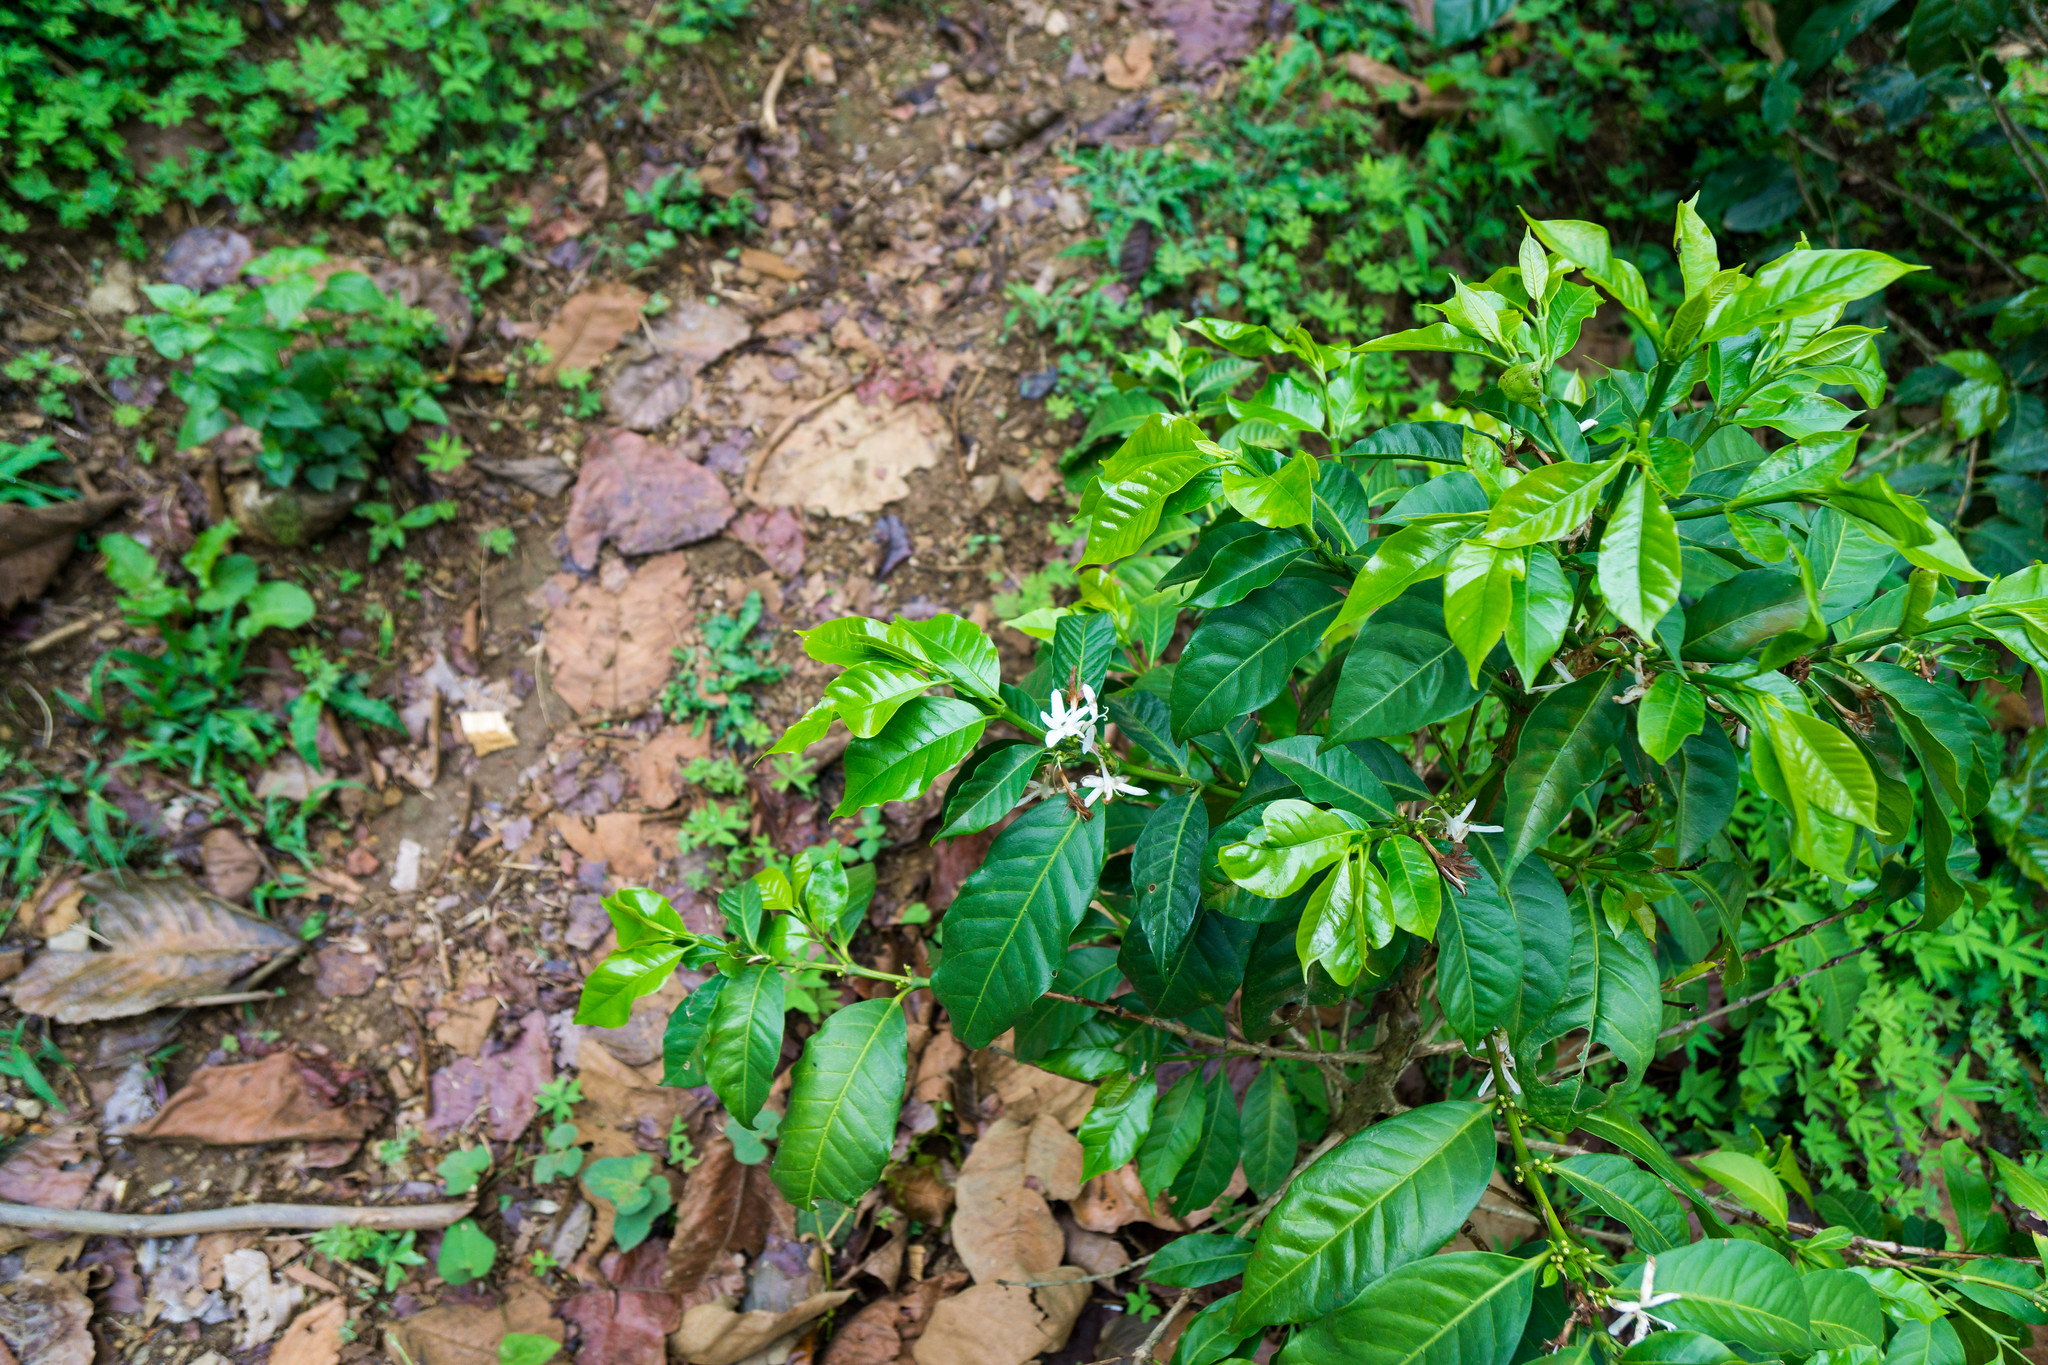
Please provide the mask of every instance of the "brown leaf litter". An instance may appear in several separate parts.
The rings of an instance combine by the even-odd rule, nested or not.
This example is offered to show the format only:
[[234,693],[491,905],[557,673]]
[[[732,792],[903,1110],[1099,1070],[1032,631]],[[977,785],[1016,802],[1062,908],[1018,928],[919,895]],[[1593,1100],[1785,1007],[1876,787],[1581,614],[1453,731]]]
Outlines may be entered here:
[[101,1169],[96,1132],[88,1125],[60,1124],[43,1134],[31,1138],[0,1163],[0,1202],[27,1204],[45,1208],[75,1209],[83,1205]]
[[524,1285],[513,1292],[502,1305],[443,1303],[386,1326],[386,1340],[415,1365],[498,1365],[500,1344],[509,1332],[538,1335],[560,1342],[565,1334],[562,1322],[554,1317],[548,1297]]
[[533,601],[548,612],[545,651],[553,689],[576,712],[637,710],[658,697],[675,667],[670,650],[680,642],[676,624],[693,613],[689,560],[683,553],[651,557],[632,571],[619,564],[617,572],[583,584],[570,574],[554,575],[533,594]]
[[268,1365],[339,1365],[343,1343],[341,1334],[348,1320],[347,1305],[341,1298],[326,1299],[298,1315],[271,1349]]
[[0,504],[0,613],[42,594],[68,559],[81,532],[92,527],[127,500],[127,495],[110,492],[34,508],[12,503]]
[[958,1271],[949,1271],[906,1287],[900,1292],[869,1303],[834,1332],[820,1365],[892,1365],[910,1355],[910,1348],[922,1334],[936,1304],[967,1284],[967,1275]]
[[382,1109],[366,1101],[343,1099],[344,1089],[312,1059],[287,1050],[244,1064],[199,1067],[155,1116],[131,1128],[125,1136],[136,1139],[184,1140],[211,1145],[238,1145],[280,1141],[357,1142],[382,1120]]
[[647,329],[635,359],[623,368],[605,395],[607,411],[620,426],[646,431],[658,427],[690,403],[695,377],[708,365],[749,339],[753,331],[744,317],[733,309],[688,299],[672,307]]
[[716,535],[736,513],[731,497],[719,477],[674,448],[654,443],[634,432],[616,429],[598,432],[586,446],[562,537],[572,563],[587,572],[595,568],[601,543],[610,539],[622,554],[636,556],[669,551]]
[[428,1134],[439,1139],[475,1121],[496,1141],[516,1141],[537,1114],[536,1093],[553,1078],[553,1063],[545,1016],[536,1009],[517,1021],[517,1038],[500,1050],[481,1057],[460,1056],[434,1072],[430,1080],[431,1114],[425,1125]]
[[855,395],[845,394],[798,425],[766,459],[754,484],[756,500],[766,506],[801,507],[833,517],[866,517],[909,494],[908,472],[932,468],[952,445],[952,430],[939,409],[929,401],[865,404]]
[[21,1011],[72,1024],[135,1015],[182,1000],[217,993],[281,953],[301,948],[301,940],[272,922],[256,918],[205,892],[187,875],[152,878],[103,871],[82,879],[80,885],[98,906],[92,915],[96,935],[107,944],[107,951],[44,951],[12,982],[13,1002]]
[[65,1274],[47,1271],[28,1271],[0,1285],[0,1339],[12,1359],[24,1365],[93,1365],[97,1347],[89,1328],[93,1306],[83,1291],[86,1277],[82,1271]]
[[694,1365],[736,1365],[800,1331],[852,1297],[852,1289],[819,1292],[780,1312],[764,1310],[738,1311],[725,1299],[694,1307],[684,1314],[669,1343],[677,1355]]
[[625,758],[624,765],[632,779],[643,804],[652,810],[664,810],[675,805],[685,789],[680,776],[682,766],[689,760],[710,756],[710,736],[685,725],[671,725],[664,728]]
[[649,296],[624,283],[608,282],[588,288],[569,299],[538,339],[550,358],[535,375],[541,383],[553,383],[562,372],[589,372],[604,360],[626,334],[639,325],[641,310]]
[[802,572],[806,557],[806,539],[802,519],[787,506],[770,509],[759,507],[749,508],[726,528],[726,534],[755,552],[772,571],[784,578],[793,578]]

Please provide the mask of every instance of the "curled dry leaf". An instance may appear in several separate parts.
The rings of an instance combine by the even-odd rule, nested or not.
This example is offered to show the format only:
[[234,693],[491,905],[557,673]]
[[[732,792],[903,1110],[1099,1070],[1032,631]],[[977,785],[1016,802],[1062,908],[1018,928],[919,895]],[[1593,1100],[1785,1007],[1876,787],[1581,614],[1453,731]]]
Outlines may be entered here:
[[242,1065],[200,1067],[157,1115],[130,1130],[130,1138],[194,1141],[215,1146],[294,1140],[322,1142],[359,1140],[382,1119],[382,1110],[366,1101],[341,1101],[337,1088],[308,1061],[286,1050]]
[[0,1167],[0,1202],[21,1203],[47,1208],[76,1209],[83,1203],[101,1169],[95,1132],[90,1126],[65,1124],[32,1139],[12,1153]]
[[785,578],[791,578],[802,572],[806,556],[806,538],[801,518],[787,506],[770,509],[754,507],[741,514],[726,530],[727,535],[745,545],[759,555],[772,571]]
[[670,1241],[663,1287],[678,1295],[687,1295],[724,1264],[732,1252],[754,1255],[762,1251],[773,1216],[773,1195],[765,1164],[746,1165],[736,1161],[731,1143],[721,1134],[714,1134],[702,1144],[700,1163],[688,1175],[677,1209],[675,1231]]
[[601,578],[585,584],[566,574],[549,579],[533,596],[548,611],[546,654],[553,689],[576,713],[638,709],[660,694],[675,666],[670,650],[681,642],[675,626],[691,612],[689,560],[677,552],[648,559],[614,591]]
[[1135,91],[1149,83],[1153,75],[1154,57],[1154,43],[1147,35],[1139,34],[1130,38],[1120,53],[1112,53],[1103,60],[1104,80],[1113,88],[1124,91]]
[[[1063,1347],[1092,1289],[1086,1283],[1035,1286],[978,1284],[938,1304],[912,1352],[917,1365],[1020,1365],[1036,1356]],[[1057,1274],[1084,1275],[1078,1267],[1062,1267]]]
[[14,983],[14,1004],[23,1011],[71,1024],[136,1015],[180,1000],[222,992],[239,978],[301,942],[276,924],[249,915],[203,890],[187,875],[150,879],[106,871],[90,875],[80,883],[97,905],[90,913],[97,934],[107,945],[107,951],[46,952],[32,961]]
[[84,1273],[60,1274],[47,1271],[27,1271],[0,1285],[0,1341],[20,1365],[93,1365],[96,1345],[88,1327],[93,1305],[84,1293]]
[[584,143],[571,165],[570,174],[577,202],[591,209],[603,209],[608,202],[610,183],[609,166],[602,147],[593,141]]
[[900,1293],[869,1303],[835,1332],[820,1365],[894,1365],[922,1334],[938,1302],[964,1287],[968,1278],[959,1271],[948,1271],[906,1287]]
[[91,527],[127,500],[125,494],[104,494],[38,507],[0,503],[0,614],[41,594],[65,562],[76,544],[78,533]]
[[587,289],[570,299],[539,337],[550,358],[536,375],[542,383],[552,383],[562,371],[586,372],[595,368],[639,322],[641,309],[648,299],[643,292],[621,283],[606,283]]
[[998,1038],[996,1047],[977,1052],[972,1059],[984,1118],[1004,1117],[1027,1123],[1041,1114],[1051,1114],[1070,1130],[1078,1127],[1093,1102],[1095,1087],[1017,1062],[997,1049],[1006,1045]]
[[675,1354],[692,1365],[735,1365],[810,1324],[852,1296],[851,1289],[815,1294],[783,1312],[737,1312],[726,1299],[689,1309],[669,1343]]
[[493,1139],[506,1142],[517,1140],[539,1110],[534,1095],[553,1078],[553,1063],[544,1014],[535,1009],[520,1020],[518,1040],[504,1050],[482,1058],[458,1057],[430,1077],[431,1115],[426,1124],[428,1134],[438,1138],[459,1129],[481,1115],[486,1121],[485,1130]]

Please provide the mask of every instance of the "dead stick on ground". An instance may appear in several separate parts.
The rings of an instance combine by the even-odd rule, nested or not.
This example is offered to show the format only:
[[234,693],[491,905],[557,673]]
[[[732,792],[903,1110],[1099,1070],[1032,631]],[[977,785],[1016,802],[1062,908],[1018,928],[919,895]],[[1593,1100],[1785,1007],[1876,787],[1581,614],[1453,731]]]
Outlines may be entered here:
[[774,69],[764,91],[760,108],[760,122],[762,131],[771,136],[779,136],[780,128],[776,110],[776,102],[788,71],[801,50],[793,46]]
[[422,1230],[448,1227],[474,1210],[470,1202],[403,1206],[373,1207],[283,1204],[255,1204],[183,1213],[150,1215],[42,1208],[0,1203],[0,1227],[126,1237],[163,1237],[220,1232],[279,1229],[314,1230],[339,1226]]
[[743,492],[750,502],[758,502],[757,488],[758,480],[768,460],[799,423],[852,390],[855,385],[849,381],[795,411],[785,418],[759,452],[751,458],[743,480]]

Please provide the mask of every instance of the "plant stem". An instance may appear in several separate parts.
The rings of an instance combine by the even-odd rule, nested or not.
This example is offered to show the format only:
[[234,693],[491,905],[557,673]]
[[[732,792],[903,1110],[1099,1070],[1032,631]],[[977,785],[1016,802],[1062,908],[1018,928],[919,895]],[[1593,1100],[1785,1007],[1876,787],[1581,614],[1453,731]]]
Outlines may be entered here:
[[1508,1095],[1505,1072],[1497,1049],[1490,1048],[1490,1061],[1494,1074],[1494,1083],[1501,1096],[1500,1110],[1504,1117],[1517,1159],[1516,1176],[1534,1192],[1553,1240],[1562,1246],[1570,1246],[1570,1239],[1550,1200],[1535,1166],[1533,1157],[1523,1138],[1519,1116]]
[[1232,1054],[1317,1063],[1359,1064],[1379,1060],[1379,1054],[1372,1052],[1326,1052],[1272,1047],[1267,1045],[1233,1040],[1197,1031],[1183,1024],[1140,1013],[1118,1005],[1058,992],[1046,992],[1042,998],[1087,1007],[1132,1022],[1155,1028],[1188,1041]]

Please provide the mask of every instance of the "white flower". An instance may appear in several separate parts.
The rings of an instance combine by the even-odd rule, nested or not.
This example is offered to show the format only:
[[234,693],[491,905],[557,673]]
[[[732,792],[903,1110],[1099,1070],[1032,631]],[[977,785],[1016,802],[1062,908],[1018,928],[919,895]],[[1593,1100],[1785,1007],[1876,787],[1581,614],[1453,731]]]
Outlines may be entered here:
[[1645,668],[1642,656],[1638,654],[1630,664],[1634,677],[1633,685],[1615,699],[1617,704],[1626,705],[1636,701],[1648,693],[1652,680]]
[[1645,1260],[1643,1275],[1637,1298],[1632,1302],[1609,1301],[1612,1306],[1622,1310],[1621,1315],[1611,1326],[1612,1335],[1630,1346],[1644,1339],[1658,1326],[1669,1328],[1673,1326],[1670,1321],[1652,1314],[1647,1310],[1679,1300],[1684,1296],[1676,1292],[1658,1294],[1654,1292],[1654,1256]]
[[1442,817],[1442,826],[1445,837],[1455,843],[1463,843],[1471,833],[1491,833],[1502,832],[1503,827],[1471,824],[1468,820],[1476,806],[1476,800],[1468,801],[1458,815]]
[[[1489,1041],[1500,1060],[1500,1073],[1509,1094],[1520,1096],[1523,1092],[1515,1076],[1515,1060],[1510,1043],[1504,1030],[1497,1030],[1491,1037]],[[1495,1077],[1493,1070],[1489,1068],[1478,1089],[1476,1098],[1484,1098],[1491,1092]]]
[[1558,682],[1540,686],[1528,687],[1528,691],[1534,694],[1548,693],[1575,682],[1576,678],[1560,660],[1552,659],[1552,665],[1554,670],[1562,680]]
[[1068,737],[1079,739],[1084,753],[1094,753],[1098,715],[1094,689],[1084,683],[1081,688],[1083,701],[1070,706],[1064,692],[1056,689],[1049,698],[1050,711],[1041,713],[1041,721],[1046,727],[1045,746],[1055,748]]
[[1583,433],[1592,429],[1598,425],[1598,418],[1588,418],[1582,420],[1579,424],[1579,430]]
[[1086,790],[1084,804],[1091,807],[1099,800],[1107,802],[1119,795],[1132,796],[1143,796],[1148,794],[1147,790],[1136,786],[1109,771],[1105,765],[1099,774],[1086,774],[1081,779],[1081,784]]

